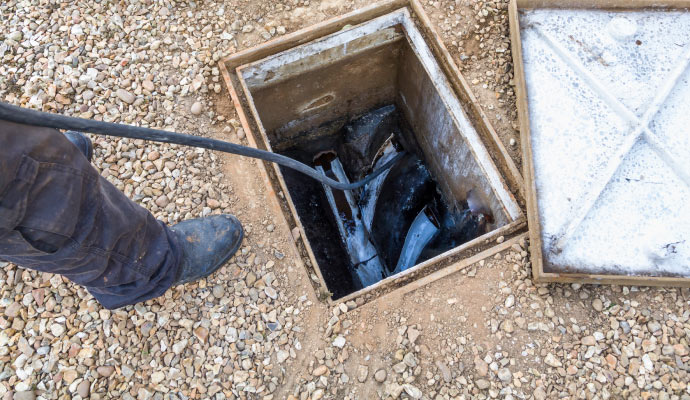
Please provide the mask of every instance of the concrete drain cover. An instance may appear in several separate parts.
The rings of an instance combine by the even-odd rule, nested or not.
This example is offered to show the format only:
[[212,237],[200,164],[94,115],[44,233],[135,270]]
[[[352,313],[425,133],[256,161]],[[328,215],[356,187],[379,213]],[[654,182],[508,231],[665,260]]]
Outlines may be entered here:
[[330,293],[333,300],[347,300],[364,295],[371,298],[427,276],[494,247],[499,236],[518,236],[525,223],[523,213],[513,193],[519,193],[520,176],[509,176],[514,167],[499,147],[493,157],[485,146],[485,133],[491,131],[473,98],[451,64],[442,64],[427,40],[436,36],[421,23],[411,16],[412,8],[383,3],[339,18],[313,28],[308,28],[281,42],[269,43],[225,63],[225,76],[250,136],[259,146],[310,164],[322,173],[342,182],[359,180],[398,154],[401,158],[394,168],[360,189],[347,192],[332,190],[291,170],[272,166],[266,169],[287,221],[299,234],[298,248],[320,291]]
[[[686,207],[690,196],[690,52],[690,13],[686,11],[648,10],[604,11],[581,9],[525,9],[519,11],[519,29],[524,79],[521,86],[527,99],[521,118],[527,163],[531,166],[536,209],[530,211],[530,230],[538,231],[537,243],[542,254],[541,278],[556,280],[568,275],[594,281],[628,282],[643,284],[688,284],[682,278],[690,277],[690,213]],[[615,276],[634,276],[642,279],[622,281]],[[671,278],[654,281],[654,276]]]

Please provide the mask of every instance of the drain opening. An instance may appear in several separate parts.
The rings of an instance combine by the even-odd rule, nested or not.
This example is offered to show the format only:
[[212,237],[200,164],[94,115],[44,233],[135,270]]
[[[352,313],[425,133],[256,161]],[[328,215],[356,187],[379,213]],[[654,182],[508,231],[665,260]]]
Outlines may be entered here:
[[[340,181],[361,179],[400,152],[406,153],[402,159],[390,170],[359,190],[346,192],[331,189],[288,169],[281,169],[297,212],[300,216],[326,284],[336,299],[373,284],[385,278],[445,252],[487,232],[494,217],[478,202],[473,210],[467,201],[461,202],[461,207],[454,207],[444,198],[439,186],[429,170],[409,125],[393,104],[372,110],[345,123],[342,128],[331,134],[300,142],[298,146],[283,149],[282,153],[306,163],[311,163],[325,175]],[[304,137],[312,137],[312,133],[306,133]]]
[[[381,293],[396,285],[398,279],[387,279],[400,270],[407,277],[420,278],[450,258],[464,243],[488,231],[488,235],[522,217],[522,213],[483,144],[474,119],[465,113],[462,104],[405,8],[236,68],[259,130],[251,134],[271,150],[311,164],[333,179],[354,181],[363,178],[379,165],[403,151],[405,155],[395,167],[357,191],[343,192],[326,189],[319,183],[291,170],[281,168],[277,177],[289,206],[285,211],[303,230],[305,263],[313,267],[335,299],[356,297],[365,293]],[[359,289],[385,278],[385,282],[370,291]],[[472,251],[481,246],[476,243],[464,250]],[[431,260],[418,269],[423,260]]]

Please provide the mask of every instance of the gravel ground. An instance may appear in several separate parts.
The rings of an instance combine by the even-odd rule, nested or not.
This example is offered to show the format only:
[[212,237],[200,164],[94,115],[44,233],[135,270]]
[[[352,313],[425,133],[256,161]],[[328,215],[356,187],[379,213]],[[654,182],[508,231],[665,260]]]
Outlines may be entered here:
[[[281,280],[284,270],[273,270],[285,255],[270,244],[249,240],[229,264],[208,280],[172,289],[163,298],[112,312],[101,308],[86,291],[58,277],[24,270],[3,263],[0,275],[2,286],[0,328],[0,395],[14,399],[49,398],[172,398],[233,398],[240,394],[262,397],[274,393],[285,373],[284,364],[301,347],[295,335],[302,330],[300,312],[312,303],[282,289]],[[241,139],[243,135],[236,121],[214,115],[210,97],[223,89],[216,64],[221,56],[235,50],[237,33],[256,31],[263,40],[286,30],[263,19],[263,26],[228,9],[237,5],[147,2],[9,2],[0,5],[2,18],[0,82],[1,99],[24,106],[83,117],[210,135],[212,130]],[[218,155],[200,149],[94,137],[94,165],[125,194],[168,223],[223,212],[242,214],[242,208],[222,172]]]
[[[137,399],[238,398],[256,399],[483,398],[629,398],[688,399],[690,308],[687,290],[533,284],[526,243],[402,297],[388,296],[359,307],[355,302],[330,308],[317,300],[305,271],[298,269],[288,244],[289,232],[270,206],[255,163],[203,150],[94,136],[96,168],[122,191],[168,223],[220,212],[236,213],[248,230],[243,250],[210,279],[174,288],[158,299],[112,312],[102,309],[86,291],[60,278],[3,264],[0,273],[0,394],[4,399],[111,398]],[[176,130],[243,143],[244,135],[228,103],[216,64],[222,56],[366,4],[359,0],[253,2],[239,0],[195,2],[157,1],[111,1],[71,2],[10,0],[0,4],[0,99],[16,104],[71,115]],[[423,3],[515,160],[520,160],[505,2],[443,1]]]

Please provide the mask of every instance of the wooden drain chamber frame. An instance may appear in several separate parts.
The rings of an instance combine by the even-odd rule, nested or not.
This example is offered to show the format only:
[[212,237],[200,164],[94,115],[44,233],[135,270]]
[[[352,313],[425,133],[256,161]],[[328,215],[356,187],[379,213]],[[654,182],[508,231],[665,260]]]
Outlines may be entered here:
[[[528,222],[533,276],[535,281],[540,282],[611,284],[625,285],[690,287],[690,278],[662,276],[628,275],[545,271],[544,244],[542,240],[542,225],[537,200],[537,186],[535,180],[535,170],[532,138],[530,124],[528,96],[519,17],[520,10],[551,9],[571,9],[612,11],[675,10],[690,12],[690,0],[664,0],[660,1],[638,0],[511,0],[509,7],[509,17],[512,51],[514,61],[518,114],[521,136]],[[594,196],[584,197],[583,212],[587,212],[597,200]],[[565,234],[569,233],[581,223],[581,217],[567,223]],[[619,165],[626,153],[620,153],[618,158],[609,163]],[[571,54],[560,54],[557,48],[556,54],[567,61]],[[589,72],[580,67],[579,74],[588,76]],[[596,79],[584,80],[591,84],[597,85]],[[604,103],[616,103],[617,100],[608,98]],[[566,240],[570,237],[564,235],[558,242]],[[629,142],[634,139],[632,135],[625,139]]]
[[[479,145],[486,156],[486,160],[499,175],[493,179],[500,184],[505,197],[510,197],[509,205],[503,205],[510,217],[506,223],[482,236],[417,265],[407,270],[334,301],[327,294],[327,287],[278,165],[266,162],[259,162],[260,172],[266,184],[270,205],[277,215],[282,216],[290,229],[300,229],[299,240],[289,241],[297,258],[308,271],[313,285],[321,297],[330,302],[342,302],[355,299],[367,301],[380,295],[397,290],[410,291],[468,266],[507,248],[525,237],[526,219],[522,210],[524,202],[522,177],[478,103],[431,23],[417,0],[387,0],[326,21],[229,56],[220,62],[220,69],[225,81],[250,145],[257,148],[271,150],[271,142],[256,107],[244,73],[263,60],[341,31],[345,31],[392,13],[404,14],[406,24],[412,24],[440,68],[440,72],[447,81],[452,95],[476,133]],[[275,79],[271,71],[259,77],[257,81]],[[496,239],[503,235],[507,241],[496,246]],[[277,113],[283,112],[277,102],[275,106]],[[282,68],[279,62],[275,68]]]

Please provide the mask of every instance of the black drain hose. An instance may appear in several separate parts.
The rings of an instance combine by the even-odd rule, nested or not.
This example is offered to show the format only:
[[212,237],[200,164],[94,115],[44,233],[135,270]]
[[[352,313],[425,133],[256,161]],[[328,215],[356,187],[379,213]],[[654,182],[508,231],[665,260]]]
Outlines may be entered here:
[[322,175],[314,169],[289,157],[263,150],[214,139],[161,130],[66,116],[18,107],[0,101],[0,119],[16,123],[51,128],[135,139],[139,139],[197,147],[265,160],[296,170],[330,187],[341,190],[352,190],[363,186],[391,167],[403,156],[402,152],[362,180],[350,184],[342,183]]

